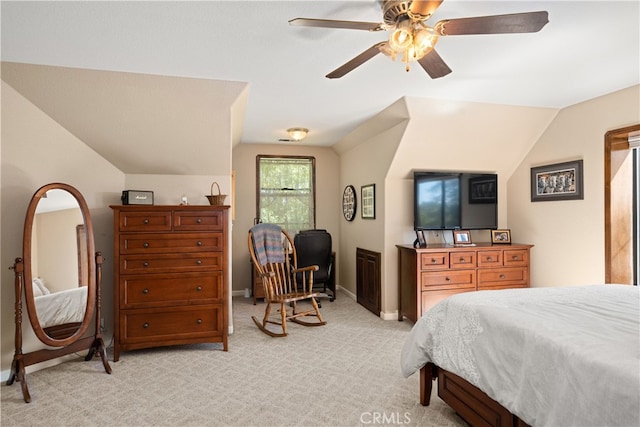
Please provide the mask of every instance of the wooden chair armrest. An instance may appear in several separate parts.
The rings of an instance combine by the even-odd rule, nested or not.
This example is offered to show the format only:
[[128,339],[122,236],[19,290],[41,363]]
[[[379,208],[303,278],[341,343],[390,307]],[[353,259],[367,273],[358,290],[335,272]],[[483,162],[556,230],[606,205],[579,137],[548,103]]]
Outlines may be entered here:
[[313,265],[311,266],[303,267],[295,269],[292,269],[293,274],[294,273],[310,271],[317,271],[319,270],[319,266],[317,265]]
[[311,266],[303,267],[295,269],[292,269],[292,273],[295,277],[296,274],[301,273],[303,278],[302,285],[304,293],[311,293],[313,290],[313,281],[314,277],[313,272],[317,271],[320,269],[316,264]]

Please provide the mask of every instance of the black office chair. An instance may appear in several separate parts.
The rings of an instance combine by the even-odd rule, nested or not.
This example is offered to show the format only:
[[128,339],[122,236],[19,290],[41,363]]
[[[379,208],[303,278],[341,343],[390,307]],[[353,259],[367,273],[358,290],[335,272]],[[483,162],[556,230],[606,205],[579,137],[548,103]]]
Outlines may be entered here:
[[[313,273],[314,289],[320,286],[323,286],[323,292],[327,295],[332,303],[336,297],[335,270],[335,255],[332,250],[332,239],[330,234],[324,229],[313,229],[309,230],[304,230],[295,235],[294,242],[297,252],[297,260],[299,268],[313,265],[317,265],[319,269]],[[295,278],[300,283],[302,277]],[[327,288],[332,294],[327,294]]]

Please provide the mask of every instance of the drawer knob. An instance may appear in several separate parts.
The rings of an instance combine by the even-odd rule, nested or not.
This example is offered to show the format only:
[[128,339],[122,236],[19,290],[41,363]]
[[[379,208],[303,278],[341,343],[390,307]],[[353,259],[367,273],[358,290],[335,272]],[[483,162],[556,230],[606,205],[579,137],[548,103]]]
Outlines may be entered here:
[[197,224],[201,224],[202,223],[202,219],[201,218],[197,218],[196,221]]
[[197,319],[196,323],[198,324],[202,324],[202,319]]
[[446,276],[445,281],[450,282],[451,280],[448,276],[447,278]]
[[436,263],[438,261],[434,258],[432,258],[431,261],[432,263]]
[[143,265],[144,267],[148,267],[149,266],[149,262],[145,261],[144,260]]
[[146,219],[143,220],[143,224],[149,224],[149,219],[144,218]]
[[515,256],[512,256],[513,261],[514,260],[518,260],[518,256],[517,255],[513,255]]
[[143,325],[143,329],[144,327],[145,329],[149,327],[149,324],[148,323],[144,323]]
[[460,258],[459,261],[460,263],[464,263],[467,261],[463,258]]
[[202,263],[202,261],[198,259],[197,261],[196,259],[196,264],[199,265],[203,264]]
[[149,243],[148,242],[144,242],[143,245],[144,248],[148,248],[149,247]]
[[487,258],[488,261],[491,261],[492,259],[491,255],[490,257],[489,255]]
[[204,244],[200,241],[198,241],[197,244],[197,246],[201,246]]
[[202,286],[197,286],[196,289],[196,291],[200,292],[201,290],[202,292]]
[[142,293],[144,294],[148,294],[149,292],[150,291],[146,288],[144,289],[143,289]]
[[506,276],[503,274],[501,274],[500,277],[500,279],[505,279]]

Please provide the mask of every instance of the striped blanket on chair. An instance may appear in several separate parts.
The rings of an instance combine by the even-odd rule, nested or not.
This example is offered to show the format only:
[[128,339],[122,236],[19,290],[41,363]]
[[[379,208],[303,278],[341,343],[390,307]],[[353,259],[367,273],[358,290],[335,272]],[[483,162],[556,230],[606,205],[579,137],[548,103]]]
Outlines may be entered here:
[[260,265],[265,265],[268,263],[283,263],[285,260],[282,238],[281,226],[273,224],[260,223],[251,228],[252,239],[256,257]]

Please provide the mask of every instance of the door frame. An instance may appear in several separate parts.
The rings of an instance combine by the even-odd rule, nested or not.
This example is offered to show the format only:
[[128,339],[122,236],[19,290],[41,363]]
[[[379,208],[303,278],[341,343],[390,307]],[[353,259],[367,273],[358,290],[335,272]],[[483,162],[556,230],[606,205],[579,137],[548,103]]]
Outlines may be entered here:
[[604,183],[605,193],[604,197],[605,219],[605,283],[610,283],[617,277],[625,276],[626,272],[620,271],[620,264],[624,264],[622,259],[626,254],[614,251],[613,242],[625,237],[620,235],[621,231],[616,227],[612,223],[614,216],[614,207],[612,201],[614,192],[618,187],[613,181],[612,172],[614,172],[614,162],[616,164],[631,153],[628,140],[630,134],[640,133],[640,124],[630,126],[609,131],[605,135],[604,172]]

